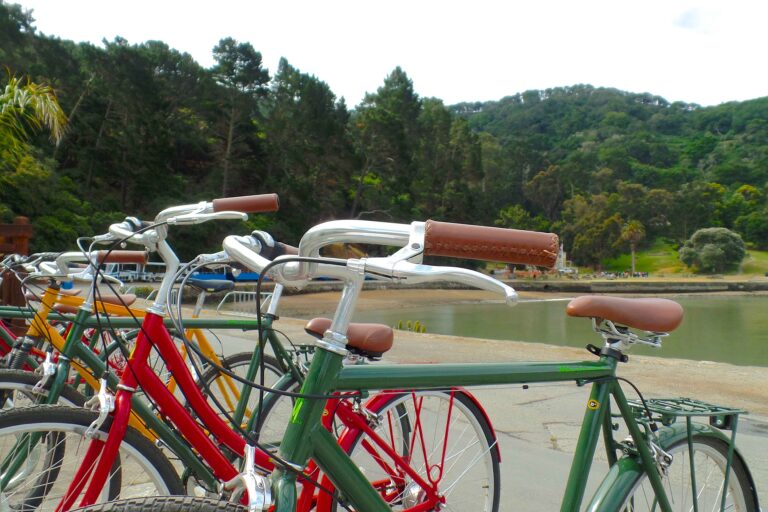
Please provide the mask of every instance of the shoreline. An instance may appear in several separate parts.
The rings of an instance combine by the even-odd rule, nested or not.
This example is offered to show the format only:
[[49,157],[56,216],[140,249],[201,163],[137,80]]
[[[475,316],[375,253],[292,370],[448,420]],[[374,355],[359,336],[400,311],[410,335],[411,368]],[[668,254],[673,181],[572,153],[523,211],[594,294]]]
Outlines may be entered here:
[[[392,286],[386,287],[364,287],[355,310],[362,311],[377,309],[405,309],[417,306],[428,306],[485,302],[502,302],[498,294],[472,288],[444,287],[412,287]],[[285,290],[281,298],[280,309],[283,315],[302,318],[324,314],[333,314],[338,303],[340,288],[336,289],[326,285],[321,289]],[[543,289],[524,289],[516,288],[521,302],[531,300],[571,299],[584,294],[567,290]],[[669,288],[664,293],[652,292],[591,292],[595,294],[620,294],[624,296],[663,296],[668,298],[697,296],[703,293]],[[768,291],[727,291],[709,292],[705,295],[728,296],[768,296]]]
[[[630,354],[632,363],[621,369],[626,376],[651,392],[657,391],[667,395],[692,396],[706,400],[741,407],[749,411],[751,416],[760,416],[768,422],[768,403],[764,389],[768,379],[768,366],[739,366],[726,363],[635,355]],[[497,340],[397,330],[395,336],[395,346],[383,359],[392,362],[471,362],[541,360],[578,360],[591,358],[585,349],[511,340]],[[409,288],[363,290],[357,307],[358,311],[381,309],[406,309],[416,306],[450,304],[484,301],[499,301],[494,293],[477,290]],[[304,319],[332,315],[339,299],[339,292],[317,292],[282,296],[280,305],[281,317],[279,324],[287,327],[284,322],[291,324],[292,338],[302,339]],[[555,298],[566,299],[575,295],[559,292],[520,292],[521,300],[551,299]]]
[[[768,277],[756,276],[728,277],[712,276],[710,277],[668,278],[651,277],[647,278],[585,279],[555,279],[551,278],[498,280],[520,292],[562,293],[573,294],[654,294],[747,293],[768,294]],[[367,280],[363,285],[363,291],[384,289],[401,290],[423,289],[442,290],[471,290],[475,288],[456,283],[444,282],[409,284],[383,281]],[[310,294],[342,290],[342,282],[329,280],[327,281],[313,281],[300,290],[289,290],[287,294]],[[262,288],[266,291],[271,289],[272,283],[265,283]],[[244,287],[248,287],[249,283],[240,283]]]

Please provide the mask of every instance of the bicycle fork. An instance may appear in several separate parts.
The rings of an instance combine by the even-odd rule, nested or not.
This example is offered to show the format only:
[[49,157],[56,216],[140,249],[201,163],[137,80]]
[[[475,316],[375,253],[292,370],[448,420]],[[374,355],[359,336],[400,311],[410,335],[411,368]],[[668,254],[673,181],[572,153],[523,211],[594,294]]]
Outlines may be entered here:
[[102,490],[115,462],[118,461],[118,450],[127,430],[131,407],[131,400],[136,385],[135,378],[131,372],[126,372],[121,380],[114,401],[113,418],[106,441],[99,439],[99,430],[101,426],[92,424],[89,428],[93,436],[82,462],[64,496],[56,508],[56,512],[61,512],[73,508],[75,501],[88,483],[88,488],[79,506],[85,506],[93,504]]

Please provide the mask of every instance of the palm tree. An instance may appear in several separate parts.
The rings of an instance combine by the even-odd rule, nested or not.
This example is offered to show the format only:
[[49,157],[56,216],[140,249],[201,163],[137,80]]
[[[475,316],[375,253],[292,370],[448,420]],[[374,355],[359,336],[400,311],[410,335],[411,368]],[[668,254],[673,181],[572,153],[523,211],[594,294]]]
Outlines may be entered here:
[[623,225],[620,236],[621,241],[629,243],[631,252],[631,272],[634,277],[635,271],[635,266],[636,260],[635,255],[637,244],[645,238],[646,234],[643,224],[637,220],[631,220]]
[[57,144],[62,138],[67,119],[56,98],[54,91],[50,86],[37,84],[28,80],[24,81],[10,75],[7,83],[0,93],[0,164],[4,161],[6,165],[13,165],[29,153],[28,137],[34,132],[46,127],[50,132],[52,141]]

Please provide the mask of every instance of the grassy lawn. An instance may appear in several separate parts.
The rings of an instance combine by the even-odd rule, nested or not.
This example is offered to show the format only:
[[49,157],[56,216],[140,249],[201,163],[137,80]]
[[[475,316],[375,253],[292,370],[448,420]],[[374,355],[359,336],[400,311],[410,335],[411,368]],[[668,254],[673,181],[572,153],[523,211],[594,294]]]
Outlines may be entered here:
[[[681,274],[687,272],[686,268],[680,261],[674,244],[659,239],[649,248],[636,252],[636,271],[641,272],[647,272],[653,274]],[[631,270],[631,255],[627,253],[616,258],[604,261],[604,266],[607,271],[620,272]]]
[[768,272],[768,251],[747,250],[748,254],[742,263],[741,273],[746,274],[751,274],[766,275]]
[[[636,252],[636,271],[641,272],[647,272],[653,275],[675,275],[690,274],[690,270],[685,267],[679,260],[675,244],[666,242],[659,239],[649,248]],[[729,275],[754,275],[765,276],[768,271],[768,251],[748,250],[747,255],[742,263],[740,271],[730,273]],[[604,261],[605,271],[620,272],[631,269],[631,255],[627,253],[614,259]]]

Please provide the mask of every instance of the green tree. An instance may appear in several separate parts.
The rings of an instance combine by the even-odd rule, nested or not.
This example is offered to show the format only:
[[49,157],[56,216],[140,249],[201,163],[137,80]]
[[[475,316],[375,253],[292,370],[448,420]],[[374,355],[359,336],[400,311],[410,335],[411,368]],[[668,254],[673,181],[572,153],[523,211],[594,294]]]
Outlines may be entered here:
[[616,242],[620,237],[623,221],[620,215],[613,210],[609,196],[605,194],[598,194],[587,197],[578,195],[564,202],[563,211],[563,220],[561,224],[554,226],[555,230],[561,233],[566,248],[570,247],[570,255],[578,264],[589,265],[595,268],[599,268],[603,259],[613,256],[617,253],[617,246]]
[[222,196],[227,196],[230,191],[231,175],[238,144],[242,142],[241,131],[253,126],[258,114],[257,100],[267,94],[266,84],[270,81],[268,71],[262,68],[262,56],[248,43],[239,43],[229,36],[221,40],[213,50],[213,54],[216,64],[211,70],[218,83],[224,87],[226,91],[223,101],[224,113],[223,148],[221,156],[222,174],[222,183],[221,190]]
[[498,212],[498,217],[494,223],[496,226],[514,229],[536,231],[548,231],[550,228],[550,222],[540,216],[533,216],[520,205],[511,205]]
[[736,219],[735,228],[743,237],[745,241],[753,244],[757,247],[763,249],[768,248],[768,207],[748,213]]
[[558,166],[552,165],[538,173],[525,185],[524,189],[525,197],[542,212],[547,219],[551,220],[555,220],[559,212],[561,205],[566,193],[566,184],[563,178],[563,170]]
[[444,219],[445,193],[447,185],[456,178],[452,168],[452,127],[453,117],[442,101],[432,98],[427,98],[423,102],[419,118],[419,129],[420,135],[415,164],[418,172],[413,181],[412,192],[417,195],[414,207],[414,213],[417,218],[427,218],[433,216]]
[[345,194],[351,185],[351,174],[357,163],[346,131],[349,114],[343,101],[338,101],[327,84],[314,77],[301,72],[289,64],[287,60],[282,59],[272,82],[265,124],[267,152],[267,182],[271,190],[278,190],[284,206],[280,221],[291,224],[296,232],[306,229],[309,223],[337,215],[343,215],[348,204]]
[[356,184],[352,193],[351,217],[372,213],[384,214],[390,218],[404,219],[410,216],[413,206],[412,185],[417,173],[416,157],[420,139],[419,117],[422,109],[422,101],[414,90],[412,81],[401,68],[397,67],[384,81],[374,94],[367,94],[352,121],[354,142],[363,166],[356,177]]
[[738,269],[746,253],[744,243],[740,235],[725,228],[714,227],[701,229],[695,232],[691,238],[686,241],[680,252],[680,258],[683,263],[699,271],[707,273],[715,273]]
[[94,213],[88,204],[78,198],[78,186],[70,180],[56,173],[51,168],[52,160],[40,161],[30,156],[25,156],[18,164],[14,171],[0,174],[0,207],[5,221],[9,221],[14,214],[22,214],[31,218],[35,233],[31,246],[32,251],[62,249],[71,246],[76,238],[84,233],[94,233],[91,223]]
[[680,240],[684,240],[689,237],[692,232],[705,226],[720,226],[719,212],[721,208],[723,199],[727,191],[723,186],[717,183],[705,182],[693,182],[684,184],[677,192],[672,215],[675,220],[673,225],[675,229],[674,235]]
[[34,20],[30,11],[25,11],[21,5],[4,2],[0,2],[0,61],[8,70],[21,71],[34,56],[33,47],[35,40]]

